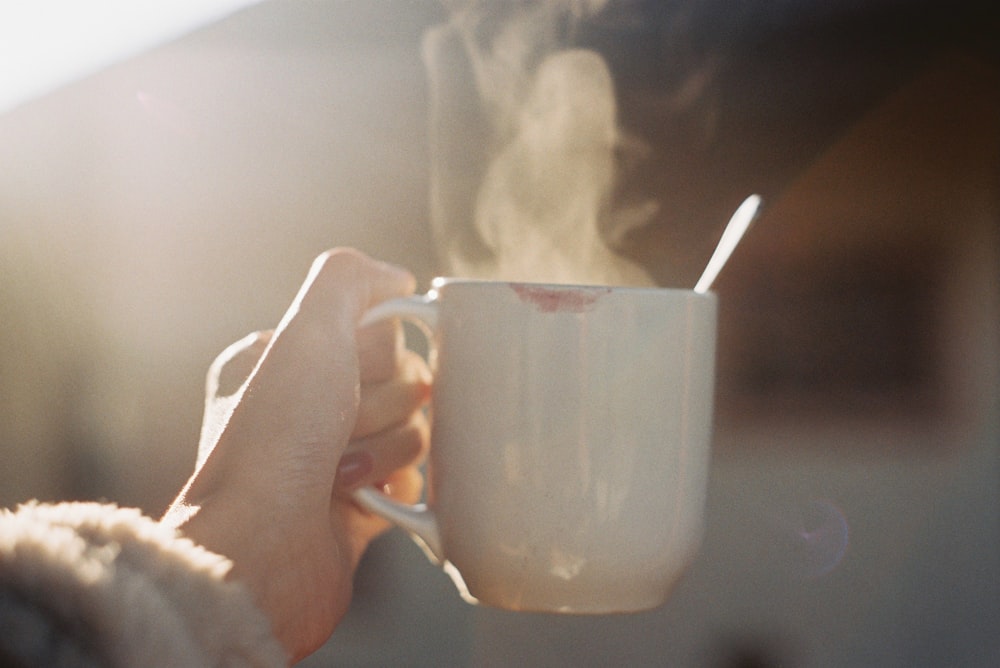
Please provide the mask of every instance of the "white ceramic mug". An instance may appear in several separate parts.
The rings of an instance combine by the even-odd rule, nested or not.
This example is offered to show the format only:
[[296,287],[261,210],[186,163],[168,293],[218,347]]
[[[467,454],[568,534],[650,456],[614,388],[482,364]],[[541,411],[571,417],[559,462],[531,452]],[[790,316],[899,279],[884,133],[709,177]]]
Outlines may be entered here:
[[512,610],[582,613],[634,612],[661,605],[701,542],[712,417],[717,303],[714,295],[674,289],[593,287],[436,279],[429,294],[386,302],[368,312],[362,324],[397,316],[422,324],[429,337],[434,375],[428,504],[400,505],[370,487],[354,494],[360,504],[407,529],[452,576],[466,600]]

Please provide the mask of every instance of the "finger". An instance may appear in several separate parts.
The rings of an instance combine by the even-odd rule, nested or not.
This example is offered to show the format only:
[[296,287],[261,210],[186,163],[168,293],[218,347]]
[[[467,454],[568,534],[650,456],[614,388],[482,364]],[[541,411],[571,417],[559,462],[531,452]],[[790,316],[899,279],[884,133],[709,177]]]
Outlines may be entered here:
[[426,418],[422,412],[417,412],[406,423],[367,438],[355,440],[350,443],[338,466],[336,484],[339,489],[351,490],[391,478],[395,471],[422,463],[426,456],[429,444],[429,426]]
[[403,328],[397,319],[390,319],[381,321],[361,329],[357,333],[360,379],[362,384],[376,383],[390,380],[396,373],[404,347]]
[[269,358],[275,358],[271,372],[283,388],[287,384],[297,384],[303,396],[319,402],[329,397],[327,385],[333,372],[341,383],[359,381],[356,333],[357,323],[364,311],[374,304],[389,298],[413,293],[414,281],[412,275],[402,269],[373,260],[357,251],[346,249],[337,249],[323,254],[314,262],[300,291],[280,322],[262,363],[267,364]]
[[352,439],[363,438],[382,431],[393,425],[404,421],[430,398],[431,386],[431,374],[424,360],[417,354],[410,351],[403,351],[395,375],[391,379],[381,383],[362,385],[358,413],[352,434]]
[[397,470],[379,484],[380,492],[401,503],[412,504],[419,502],[422,496],[425,480],[423,473],[415,465]]
[[[347,535],[350,542],[352,563],[355,569],[361,556],[373,539],[391,527],[391,523],[383,518],[362,508],[349,497],[335,496],[332,501],[333,505],[339,509],[339,513],[347,527]],[[420,502],[424,486],[424,477],[418,467],[410,466],[393,472],[390,476],[379,484],[380,491],[399,503],[410,505]]]

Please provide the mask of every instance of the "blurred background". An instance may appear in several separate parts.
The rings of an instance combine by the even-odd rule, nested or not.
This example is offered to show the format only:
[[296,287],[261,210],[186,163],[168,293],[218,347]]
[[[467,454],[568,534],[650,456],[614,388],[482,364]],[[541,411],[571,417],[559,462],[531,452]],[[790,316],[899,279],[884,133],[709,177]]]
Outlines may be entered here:
[[[376,543],[362,566],[352,613],[309,666],[1000,666],[1000,63],[998,26],[979,3],[833,2],[612,1],[560,3],[579,20],[552,23],[558,41],[600,52],[613,78],[623,145],[613,199],[655,198],[657,204],[639,224],[601,227],[602,238],[661,286],[692,287],[733,209],[752,191],[763,195],[766,208],[717,283],[720,305],[717,413],[704,548],[667,605],[640,615],[582,618],[514,614],[468,606],[408,538],[394,531]],[[426,289],[429,279],[484,251],[458,225],[475,194],[464,180],[483,174],[493,147],[466,65],[427,48],[427,32],[465,15],[459,1],[269,0],[0,114],[0,505],[39,499],[109,499],[160,514],[194,466],[205,370],[218,351],[246,333],[276,324],[318,252],[343,244],[412,268]],[[473,36],[489,45],[512,10],[536,3],[483,4]]]

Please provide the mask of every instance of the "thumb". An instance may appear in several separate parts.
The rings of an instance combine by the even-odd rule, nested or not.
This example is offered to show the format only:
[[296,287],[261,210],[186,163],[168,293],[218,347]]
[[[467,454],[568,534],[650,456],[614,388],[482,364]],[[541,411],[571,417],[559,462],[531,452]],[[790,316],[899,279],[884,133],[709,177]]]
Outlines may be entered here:
[[210,366],[206,376],[206,395],[196,463],[196,468],[200,468],[214,447],[241,396],[241,390],[262,356],[272,335],[269,330],[251,334],[232,344],[219,354]]

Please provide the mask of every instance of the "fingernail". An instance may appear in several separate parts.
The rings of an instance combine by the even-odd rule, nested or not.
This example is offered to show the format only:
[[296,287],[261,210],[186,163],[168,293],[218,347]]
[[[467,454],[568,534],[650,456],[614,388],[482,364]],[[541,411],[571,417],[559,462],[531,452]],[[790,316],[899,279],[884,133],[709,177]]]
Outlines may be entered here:
[[358,451],[354,452],[346,453],[341,459],[338,465],[337,474],[337,481],[340,486],[350,488],[356,486],[372,473],[374,466],[374,458],[368,451]]

